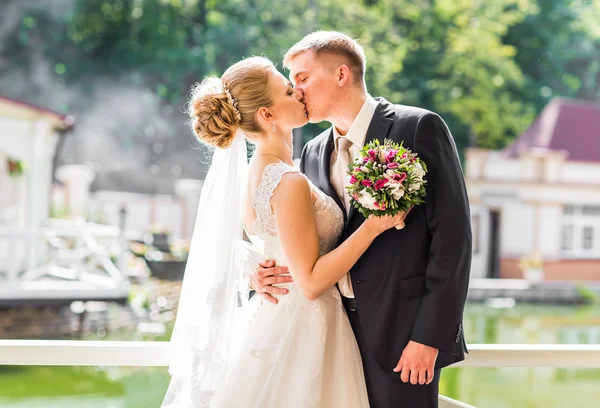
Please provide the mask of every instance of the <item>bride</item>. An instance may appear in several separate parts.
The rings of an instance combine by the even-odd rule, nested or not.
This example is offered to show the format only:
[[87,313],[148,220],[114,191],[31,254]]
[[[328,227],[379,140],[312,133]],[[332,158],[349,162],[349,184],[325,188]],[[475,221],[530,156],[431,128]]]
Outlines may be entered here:
[[[380,233],[403,223],[406,213],[392,217],[371,217],[336,249],[343,230],[343,214],[333,200],[314,186],[292,163],[292,129],[306,124],[307,117],[302,97],[265,57],[251,57],[234,64],[219,78],[207,78],[193,89],[189,107],[193,130],[200,141],[216,148],[203,188],[172,339],[169,371],[173,376],[162,406],[171,408],[206,407],[302,408],[315,407],[365,408],[369,406],[359,350],[335,284],[353,265]],[[281,296],[277,306],[255,297],[248,301],[248,277],[244,275],[244,231],[261,259],[272,259],[281,265],[288,265],[294,283],[285,284],[286,296]],[[251,161],[247,161],[246,140],[256,146]]]

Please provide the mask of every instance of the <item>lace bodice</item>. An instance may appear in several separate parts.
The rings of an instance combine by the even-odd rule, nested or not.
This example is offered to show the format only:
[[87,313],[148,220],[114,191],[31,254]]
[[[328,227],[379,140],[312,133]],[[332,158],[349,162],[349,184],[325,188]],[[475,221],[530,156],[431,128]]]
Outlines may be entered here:
[[[251,241],[258,237],[263,242],[265,254],[267,258],[276,260],[281,266],[286,264],[282,246],[277,234],[274,216],[271,210],[271,198],[285,173],[301,173],[298,169],[281,162],[269,164],[265,167],[261,181],[256,190],[253,201],[253,207],[256,213],[256,218],[253,228],[255,235],[250,237]],[[343,213],[333,199],[321,191],[308,180],[315,199],[313,203],[319,240],[320,255],[327,253],[334,248],[343,230]]]

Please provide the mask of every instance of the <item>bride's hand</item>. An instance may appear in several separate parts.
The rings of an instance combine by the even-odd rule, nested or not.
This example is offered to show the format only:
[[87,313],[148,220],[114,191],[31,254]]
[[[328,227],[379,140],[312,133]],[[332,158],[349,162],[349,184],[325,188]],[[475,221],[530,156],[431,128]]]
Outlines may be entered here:
[[400,212],[394,216],[387,215],[383,216],[378,216],[370,215],[365,222],[369,228],[371,228],[376,235],[378,235],[391,228],[396,227],[400,229],[404,228],[405,224],[405,220],[408,214],[409,214],[413,207],[411,206],[408,210],[404,212]]

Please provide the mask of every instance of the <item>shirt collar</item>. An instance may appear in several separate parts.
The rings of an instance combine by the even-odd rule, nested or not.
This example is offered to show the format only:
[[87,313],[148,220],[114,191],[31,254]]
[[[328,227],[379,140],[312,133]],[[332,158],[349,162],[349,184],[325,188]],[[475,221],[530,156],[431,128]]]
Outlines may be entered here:
[[[366,138],[366,134],[370,123],[374,115],[377,105],[377,101],[368,94],[367,97],[361,109],[349,129],[345,137],[355,145],[359,147],[363,146]],[[341,136],[335,126],[332,126],[333,130],[335,147],[337,145],[337,139]]]

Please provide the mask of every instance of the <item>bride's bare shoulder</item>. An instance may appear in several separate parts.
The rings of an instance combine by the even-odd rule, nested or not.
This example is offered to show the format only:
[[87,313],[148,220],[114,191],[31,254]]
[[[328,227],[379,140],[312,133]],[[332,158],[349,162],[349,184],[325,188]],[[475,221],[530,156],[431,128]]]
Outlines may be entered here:
[[304,174],[294,167],[269,156],[258,157],[254,156],[249,163],[249,187],[251,195],[256,191],[263,181],[266,176],[266,182],[271,184],[270,191],[270,196],[278,195],[299,198],[309,196],[314,202],[314,195],[310,183]]
[[274,173],[295,173],[300,171],[296,168],[285,163],[275,157],[267,156],[263,156],[260,158],[253,157],[249,164],[249,179],[250,185],[258,185],[267,173],[267,168],[269,168],[269,174]]

